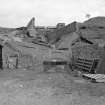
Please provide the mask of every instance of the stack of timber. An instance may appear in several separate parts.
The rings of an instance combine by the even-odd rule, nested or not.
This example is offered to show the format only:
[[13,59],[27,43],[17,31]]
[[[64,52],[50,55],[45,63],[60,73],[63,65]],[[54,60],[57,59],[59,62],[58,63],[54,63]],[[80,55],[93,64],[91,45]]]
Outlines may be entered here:
[[94,82],[105,82],[105,74],[82,74],[83,78],[85,78],[89,79]]

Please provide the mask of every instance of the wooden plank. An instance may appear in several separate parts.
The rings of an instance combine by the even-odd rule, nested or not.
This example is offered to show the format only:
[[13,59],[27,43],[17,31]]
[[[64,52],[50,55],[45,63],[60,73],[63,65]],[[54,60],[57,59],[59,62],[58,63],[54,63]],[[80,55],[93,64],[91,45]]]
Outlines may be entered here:
[[92,65],[86,65],[79,63],[74,63],[78,66],[83,66],[85,68],[86,67],[87,68],[91,68]]
[[88,66],[90,66],[94,63],[90,63],[80,62],[76,62],[76,64],[80,64]]
[[92,63],[91,63],[87,62],[89,63],[85,62],[83,63],[86,65],[92,65]]
[[89,61],[83,60],[77,60],[77,62],[81,62],[92,63],[93,61],[94,60]]
[[85,62],[93,62],[93,59],[89,60],[90,59],[85,59]]
[[105,77],[105,75],[99,74],[95,74],[91,76],[91,78],[98,79],[104,79]]
[[99,79],[97,80],[95,81],[97,82],[101,82],[99,83],[105,82],[105,79]]
[[98,78],[96,79],[105,79],[105,75],[102,75]]
[[85,68],[82,66],[77,65],[76,67],[80,69],[86,70],[89,71],[90,69],[89,68]]
[[88,65],[87,65],[76,63],[77,66],[81,66],[85,68],[90,68],[92,66]]
[[88,78],[93,79],[97,82],[105,82],[105,75],[103,74],[84,74],[82,75]]
[[95,75],[91,77],[94,78],[96,79],[101,77],[101,75],[99,74],[93,74]]

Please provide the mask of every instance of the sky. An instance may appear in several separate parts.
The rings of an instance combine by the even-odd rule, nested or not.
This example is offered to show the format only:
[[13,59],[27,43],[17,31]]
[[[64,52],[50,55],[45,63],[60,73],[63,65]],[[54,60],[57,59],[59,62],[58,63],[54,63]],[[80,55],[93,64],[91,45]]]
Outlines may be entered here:
[[0,26],[5,27],[17,27],[26,26],[32,17],[35,17],[35,25],[38,26],[54,26],[58,23],[63,23],[61,22],[68,24],[74,21],[82,22],[87,19],[86,14],[90,14],[92,18],[93,17],[100,16],[105,16],[105,0],[0,0]]

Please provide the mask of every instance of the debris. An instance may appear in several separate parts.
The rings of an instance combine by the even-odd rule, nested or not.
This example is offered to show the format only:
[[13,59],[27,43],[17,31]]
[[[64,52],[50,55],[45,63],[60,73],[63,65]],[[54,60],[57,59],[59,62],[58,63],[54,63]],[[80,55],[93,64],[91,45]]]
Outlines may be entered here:
[[105,74],[85,74],[81,75],[85,78],[86,78],[94,82],[105,82]]

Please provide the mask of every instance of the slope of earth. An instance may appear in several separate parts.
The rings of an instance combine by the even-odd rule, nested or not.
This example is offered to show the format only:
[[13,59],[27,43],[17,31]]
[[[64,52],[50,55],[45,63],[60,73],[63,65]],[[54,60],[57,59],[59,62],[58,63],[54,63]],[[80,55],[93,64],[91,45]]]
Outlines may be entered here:
[[88,38],[89,39],[99,39],[97,40],[104,39],[105,41],[105,17],[96,17],[92,18],[84,22],[85,23],[80,23],[79,30],[80,28],[80,31],[84,37]]
[[0,72],[0,105],[105,105],[105,84],[93,84],[83,80],[83,79],[75,77],[72,76],[72,74],[70,75],[66,73],[62,73],[60,72],[56,73],[52,72],[54,73],[49,72],[45,73],[44,72],[40,73],[37,74],[32,71],[14,71],[10,72]]

